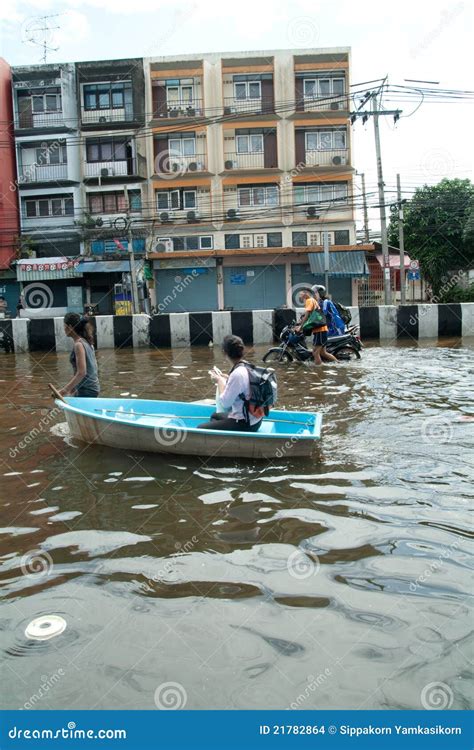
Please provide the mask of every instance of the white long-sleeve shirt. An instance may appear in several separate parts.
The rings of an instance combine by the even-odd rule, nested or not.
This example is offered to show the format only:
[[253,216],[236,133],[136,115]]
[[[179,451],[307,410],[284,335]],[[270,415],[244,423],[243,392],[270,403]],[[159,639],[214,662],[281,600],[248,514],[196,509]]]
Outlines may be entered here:
[[[238,396],[243,393],[248,400],[250,396],[250,383],[248,370],[244,365],[240,365],[229,375],[224,392],[220,396],[220,401],[224,409],[230,409],[229,417],[238,420],[245,419],[244,410],[244,401]],[[250,414],[249,419],[250,425],[257,423],[259,419]]]

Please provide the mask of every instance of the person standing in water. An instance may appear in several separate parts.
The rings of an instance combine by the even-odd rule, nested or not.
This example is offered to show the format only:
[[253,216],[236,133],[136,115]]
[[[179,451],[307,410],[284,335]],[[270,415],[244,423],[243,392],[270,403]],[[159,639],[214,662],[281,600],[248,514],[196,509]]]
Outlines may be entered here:
[[76,313],[67,313],[64,318],[64,329],[66,336],[73,340],[73,349],[70,356],[70,360],[74,373],[73,378],[59,391],[62,396],[97,397],[100,391],[97,363],[93,346],[93,340],[90,321],[87,317],[83,317]]

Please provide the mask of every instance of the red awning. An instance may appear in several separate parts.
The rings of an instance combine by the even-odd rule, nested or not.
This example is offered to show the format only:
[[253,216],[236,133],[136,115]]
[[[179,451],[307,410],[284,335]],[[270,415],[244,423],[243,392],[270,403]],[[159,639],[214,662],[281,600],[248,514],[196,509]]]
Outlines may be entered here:
[[[389,267],[395,269],[400,269],[400,256],[397,254],[389,254]],[[411,258],[405,253],[404,256],[404,268],[407,269],[410,267]],[[384,268],[384,261],[383,254],[379,253],[381,254],[376,254],[376,258],[380,265]]]

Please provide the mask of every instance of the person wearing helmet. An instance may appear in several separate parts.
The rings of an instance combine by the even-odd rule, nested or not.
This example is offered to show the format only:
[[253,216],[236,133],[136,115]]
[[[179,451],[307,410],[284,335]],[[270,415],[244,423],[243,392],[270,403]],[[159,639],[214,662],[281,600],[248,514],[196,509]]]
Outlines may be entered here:
[[344,335],[346,327],[335,304],[327,296],[326,288],[322,285],[316,285],[312,287],[313,294],[317,294],[319,297],[321,308],[327,320],[328,326],[328,336],[333,336]]
[[[312,332],[313,338],[313,358],[316,365],[321,365],[323,360],[337,362],[336,357],[326,351],[326,345],[328,337],[328,325],[322,325],[317,327],[313,328]],[[300,321],[298,327],[294,330],[300,331],[314,309],[322,309],[316,287],[312,287],[311,291],[303,292],[303,296],[305,308],[305,313]]]

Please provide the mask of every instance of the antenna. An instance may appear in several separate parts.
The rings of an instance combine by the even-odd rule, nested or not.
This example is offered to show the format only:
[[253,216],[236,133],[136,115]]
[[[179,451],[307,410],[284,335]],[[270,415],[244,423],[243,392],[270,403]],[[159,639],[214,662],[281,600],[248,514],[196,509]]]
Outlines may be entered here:
[[54,52],[58,51],[59,47],[52,46],[54,30],[60,29],[59,25],[54,26],[49,23],[51,19],[64,15],[64,13],[60,13],[32,18],[25,24],[23,35],[24,41],[42,47],[42,62],[46,64],[48,52]]

